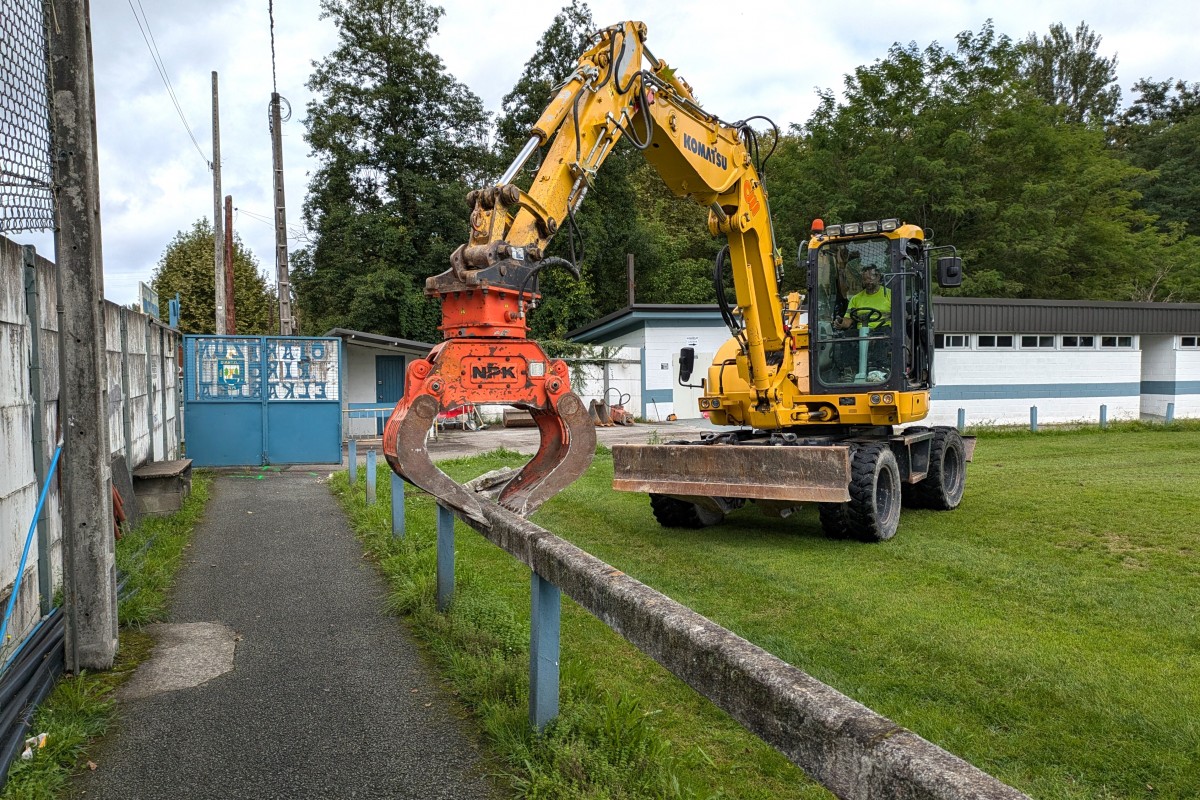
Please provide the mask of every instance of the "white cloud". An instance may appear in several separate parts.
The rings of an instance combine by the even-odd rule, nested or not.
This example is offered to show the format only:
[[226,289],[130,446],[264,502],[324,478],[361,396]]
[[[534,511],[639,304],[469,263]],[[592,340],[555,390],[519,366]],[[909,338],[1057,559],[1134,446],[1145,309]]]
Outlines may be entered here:
[[[213,214],[212,181],[204,159],[211,153],[211,71],[220,72],[223,189],[240,209],[269,218],[273,216],[271,153],[266,113],[271,90],[271,55],[267,4],[224,0],[204,3],[142,2],[184,113],[205,156],[197,152],[171,104],[127,3],[116,0],[99,0],[92,5],[100,156],[106,295],[115,302],[130,303],[174,234]],[[1072,30],[1082,20],[1103,37],[1102,55],[1117,54],[1119,80],[1127,92],[1137,78],[1200,80],[1200,54],[1191,39],[1200,17],[1192,3],[1151,0],[1136,7],[1078,2],[1037,3],[1026,0],[1004,3],[901,0],[819,5],[776,0],[741,6],[702,0],[683,2],[595,0],[589,4],[598,25],[639,18],[648,24],[650,50],[679,69],[707,108],[731,121],[762,113],[782,125],[804,121],[816,104],[815,87],[841,90],[844,75],[885,55],[893,42],[952,46],[955,33],[978,30],[991,17],[998,32],[1018,40],[1060,21]],[[524,0],[518,5],[453,1],[442,4],[446,11],[432,45],[453,75],[479,95],[488,109],[496,113],[550,21],[568,0]],[[334,47],[337,35],[329,20],[318,20],[318,0],[282,0],[274,4],[278,88],[293,106],[294,117],[282,127],[289,227],[298,227],[310,163],[302,122],[309,96],[305,86],[313,63]],[[267,273],[274,274],[273,226],[239,213],[236,227]],[[49,254],[48,237],[27,236],[41,251]]]

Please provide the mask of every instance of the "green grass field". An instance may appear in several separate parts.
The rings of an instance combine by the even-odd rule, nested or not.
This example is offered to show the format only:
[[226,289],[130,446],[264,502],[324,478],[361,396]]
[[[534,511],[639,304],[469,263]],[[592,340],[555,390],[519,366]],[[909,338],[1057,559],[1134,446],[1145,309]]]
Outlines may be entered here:
[[[895,540],[874,545],[825,540],[813,509],[780,521],[743,508],[719,527],[696,531],[665,530],[656,525],[645,496],[611,491],[612,458],[600,454],[588,474],[535,515],[537,523],[1036,798],[1197,798],[1200,790],[1200,428],[985,434],[978,443],[963,505],[952,513],[905,511]],[[486,731],[507,782],[525,796],[809,798],[829,797],[784,760],[569,601],[563,613],[563,724],[543,740],[529,736],[523,724],[529,592],[528,570],[465,526],[458,525],[458,591],[454,613],[445,618],[432,611],[433,500],[411,491],[407,501],[410,537],[400,545],[390,543],[385,473],[381,473],[381,504],[364,509],[360,492],[342,492],[396,589],[395,608],[409,615]],[[522,459],[500,454],[446,466],[458,479]],[[599,758],[621,789],[607,791],[573,774]],[[588,728],[588,719],[606,715],[616,719],[609,737]],[[631,735],[638,739],[640,758],[622,750]]]

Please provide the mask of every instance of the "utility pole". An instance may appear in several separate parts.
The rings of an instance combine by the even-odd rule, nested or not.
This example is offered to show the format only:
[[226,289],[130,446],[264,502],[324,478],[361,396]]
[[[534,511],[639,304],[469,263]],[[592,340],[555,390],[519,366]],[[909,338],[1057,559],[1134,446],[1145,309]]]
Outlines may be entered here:
[[280,96],[277,92],[273,92],[270,106],[275,199],[275,217],[277,285],[279,312],[280,334],[286,336],[295,334],[294,322],[291,311],[290,284],[288,270],[288,257],[284,181],[282,158]]
[[64,449],[61,482],[64,594],[66,614],[66,668],[77,675],[81,669],[106,670],[112,666],[117,648],[117,615],[108,411],[98,167],[89,2],[58,4],[54,24],[48,26],[51,61],[53,139],[55,150],[55,252],[58,300],[59,413]]
[[224,241],[223,256],[225,280],[226,312],[226,334],[235,335],[237,330],[236,323],[233,261],[233,216],[232,196],[227,195],[225,199],[224,220]]
[[227,334],[225,304],[225,268],[223,256],[223,243],[221,201],[221,170],[218,91],[218,72],[212,71],[212,123],[213,157],[212,167],[213,175],[214,209],[213,227],[214,231],[214,267],[215,327],[217,335]]
[[634,257],[634,253],[627,253],[626,273],[627,281],[627,293],[628,307],[632,309],[635,303],[635,282]]

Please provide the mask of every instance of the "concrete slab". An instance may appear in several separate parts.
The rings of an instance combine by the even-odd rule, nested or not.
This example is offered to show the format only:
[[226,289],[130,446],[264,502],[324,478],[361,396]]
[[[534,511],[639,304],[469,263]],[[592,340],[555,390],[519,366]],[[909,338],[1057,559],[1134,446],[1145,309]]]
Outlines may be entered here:
[[198,622],[178,624],[155,624],[146,627],[146,631],[157,641],[149,659],[140,666],[118,694],[120,700],[130,700],[166,692],[198,686],[233,669],[237,634],[227,626],[219,623]]

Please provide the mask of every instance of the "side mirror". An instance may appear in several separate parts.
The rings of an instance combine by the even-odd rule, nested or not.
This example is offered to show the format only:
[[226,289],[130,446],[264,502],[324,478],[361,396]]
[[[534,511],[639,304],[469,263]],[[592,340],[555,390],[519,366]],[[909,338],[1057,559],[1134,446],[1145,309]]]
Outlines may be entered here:
[[939,286],[946,288],[955,288],[961,285],[963,276],[962,271],[962,258],[948,256],[937,259],[937,273]]
[[695,355],[694,348],[689,347],[681,348],[679,359],[679,365],[680,369],[679,380],[681,384],[685,384],[690,380],[694,367]]

